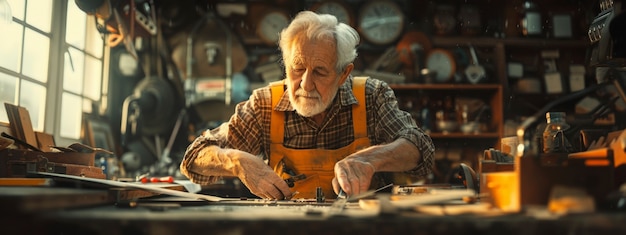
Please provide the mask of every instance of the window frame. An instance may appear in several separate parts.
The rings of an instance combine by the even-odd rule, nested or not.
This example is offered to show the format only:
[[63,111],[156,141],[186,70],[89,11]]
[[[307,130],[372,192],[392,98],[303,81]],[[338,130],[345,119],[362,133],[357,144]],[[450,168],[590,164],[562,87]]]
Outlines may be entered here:
[[[24,27],[21,37],[22,41],[20,52],[19,70],[17,72],[9,69],[0,68],[0,72],[12,76],[17,77],[17,97],[15,102],[19,105],[20,99],[23,95],[21,89],[24,81],[32,82],[43,86],[46,90],[43,112],[43,128],[40,128],[36,131],[42,131],[53,135],[56,145],[61,146],[67,146],[73,143],[82,141],[80,136],[76,139],[61,136],[62,97],[65,92],[63,86],[64,78],[65,56],[70,47],[85,54],[85,58],[89,56],[101,61],[100,75],[101,73],[100,82],[99,100],[93,100],[86,95],[83,86],[79,95],[78,93],[66,91],[73,95],[78,95],[81,99],[81,115],[80,120],[84,120],[83,119],[87,110],[83,109],[86,99],[100,104],[99,110],[90,110],[94,114],[102,114],[106,107],[106,96],[108,89],[108,79],[109,49],[104,42],[101,51],[101,57],[92,53],[87,49],[88,43],[86,42],[83,49],[78,48],[66,42],[67,17],[68,9],[73,0],[52,0],[50,33],[47,33],[26,22],[27,15],[24,15],[24,20],[13,17],[13,24],[18,24]],[[48,58],[48,65],[47,82],[42,82],[24,75],[23,70],[23,59],[25,50],[24,39],[27,29],[32,30],[49,38],[50,44]],[[89,18],[94,16],[87,15],[86,31],[85,40],[88,40],[88,35],[90,30],[97,30],[94,24],[90,23]],[[23,0],[24,12],[28,12],[28,1],[38,1],[36,0]],[[83,80],[85,74],[83,71]]]

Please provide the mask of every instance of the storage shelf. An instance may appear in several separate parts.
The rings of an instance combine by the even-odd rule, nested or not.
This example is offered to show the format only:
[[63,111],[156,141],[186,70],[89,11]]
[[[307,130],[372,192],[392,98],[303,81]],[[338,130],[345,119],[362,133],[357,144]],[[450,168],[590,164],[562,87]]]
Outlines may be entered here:
[[505,38],[501,39],[499,38],[477,37],[473,38],[463,37],[433,37],[432,40],[434,45],[439,46],[466,46],[470,45],[477,46],[493,46],[499,44],[510,47],[535,47],[546,48],[550,47],[569,48],[585,47],[590,46],[590,42],[588,40],[578,39],[555,39],[533,38]]
[[496,139],[500,138],[500,134],[498,133],[485,133],[471,134],[467,134],[460,132],[452,132],[448,133],[436,132],[432,132],[429,134],[431,138],[436,139]]
[[502,88],[499,84],[459,84],[447,83],[445,84],[389,84],[390,88],[397,90],[417,90],[421,89],[426,90],[497,90]]

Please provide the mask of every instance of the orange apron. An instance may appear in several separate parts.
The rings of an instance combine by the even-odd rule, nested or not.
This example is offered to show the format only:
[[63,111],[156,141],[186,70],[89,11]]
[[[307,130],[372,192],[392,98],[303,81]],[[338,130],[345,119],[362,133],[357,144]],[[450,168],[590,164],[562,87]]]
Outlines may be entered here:
[[[365,87],[366,77],[355,77],[353,80],[353,93],[359,103],[352,106],[354,133],[355,140],[350,144],[341,148],[333,150],[319,149],[292,149],[283,146],[284,132],[284,112],[274,110],[271,115],[270,132],[271,143],[270,148],[269,166],[273,168],[276,173],[284,179],[287,179],[296,175],[304,174],[305,178],[301,180],[295,181],[292,190],[299,192],[292,198],[309,199],[316,199],[317,186],[321,188],[325,198],[337,198],[332,187],[332,180],[334,177],[334,166],[336,162],[359,150],[370,146],[370,142],[367,135],[367,128],[365,100]],[[272,95],[272,108],[276,107],[284,92],[284,82],[276,82],[271,85]]]

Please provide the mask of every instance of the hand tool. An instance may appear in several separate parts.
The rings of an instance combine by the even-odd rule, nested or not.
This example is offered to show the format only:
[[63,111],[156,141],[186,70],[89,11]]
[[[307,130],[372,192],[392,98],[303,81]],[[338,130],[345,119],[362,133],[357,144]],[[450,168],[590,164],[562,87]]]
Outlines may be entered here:
[[341,212],[344,208],[346,203],[348,202],[357,201],[361,199],[369,197],[373,195],[378,192],[390,187],[393,186],[393,183],[387,185],[374,190],[370,190],[360,194],[355,195],[351,197],[348,197],[345,192],[341,188],[337,196],[337,200],[331,204],[331,207],[329,211],[330,214],[336,214]]
[[145,177],[144,177],[139,180],[143,183],[150,183],[150,182],[154,183],[161,182],[168,183],[172,183],[174,182],[174,178],[171,176],[168,176],[164,177],[149,177],[151,178]]
[[306,175],[304,174],[300,174],[298,175],[294,175],[284,180],[288,185],[290,188],[295,186],[295,182],[301,180],[306,179]]

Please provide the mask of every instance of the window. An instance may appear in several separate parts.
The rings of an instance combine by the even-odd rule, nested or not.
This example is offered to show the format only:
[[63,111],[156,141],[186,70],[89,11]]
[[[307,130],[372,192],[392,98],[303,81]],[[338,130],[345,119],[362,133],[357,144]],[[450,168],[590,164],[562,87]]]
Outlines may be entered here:
[[100,110],[92,110],[95,104],[101,104],[105,86],[102,85],[104,81],[104,52],[103,41],[95,26],[94,17],[89,16],[78,8],[73,0],[54,0],[50,1],[28,0],[0,0],[9,2],[13,19],[9,25],[2,25],[4,33],[3,43],[0,43],[0,51],[3,55],[0,60],[0,121],[9,122],[3,103],[7,102],[24,107],[29,111],[34,130],[53,134],[58,145],[75,142],[80,139],[83,113],[92,113]]

